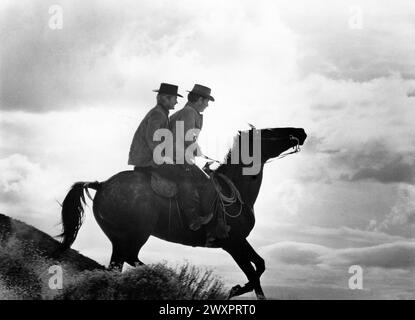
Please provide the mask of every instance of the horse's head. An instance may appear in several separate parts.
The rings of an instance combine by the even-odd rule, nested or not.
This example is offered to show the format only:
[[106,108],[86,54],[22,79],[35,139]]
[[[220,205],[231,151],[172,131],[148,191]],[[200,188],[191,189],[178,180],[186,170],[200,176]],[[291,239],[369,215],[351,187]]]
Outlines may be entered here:
[[268,160],[279,156],[284,152],[292,148],[297,148],[304,143],[307,136],[303,128],[273,128],[257,129],[251,125],[251,129],[246,131],[239,131],[239,139],[240,151],[244,152],[243,149],[251,155],[257,154],[260,158],[261,163],[264,163]]
[[297,148],[304,144],[307,136],[303,128],[288,128],[269,128],[260,130],[261,147],[261,151],[262,161],[264,162],[270,159],[277,157],[287,150],[291,148]]
[[[279,156],[284,152],[291,148],[295,148],[293,152],[299,151],[299,146],[303,144],[307,136],[303,128],[275,128],[257,129],[251,125],[251,129],[246,131],[240,131],[234,141],[233,147],[229,151],[225,159],[225,163],[220,170],[225,170],[227,165],[235,165],[238,167],[243,167],[245,171],[244,174],[251,175],[255,175],[259,173],[263,164],[268,160]],[[251,168],[253,170],[248,170],[247,168]]]

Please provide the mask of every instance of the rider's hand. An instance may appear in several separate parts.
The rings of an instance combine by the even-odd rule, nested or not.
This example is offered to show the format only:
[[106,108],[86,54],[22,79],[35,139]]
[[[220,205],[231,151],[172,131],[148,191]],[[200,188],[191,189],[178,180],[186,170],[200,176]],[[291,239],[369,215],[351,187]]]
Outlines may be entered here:
[[210,161],[206,162],[202,169],[204,173],[205,172],[208,175],[210,176],[213,171],[210,167],[210,165],[214,163],[213,161]]
[[162,159],[164,159],[164,163],[169,164],[174,164],[174,163],[173,159],[167,156],[166,156]]

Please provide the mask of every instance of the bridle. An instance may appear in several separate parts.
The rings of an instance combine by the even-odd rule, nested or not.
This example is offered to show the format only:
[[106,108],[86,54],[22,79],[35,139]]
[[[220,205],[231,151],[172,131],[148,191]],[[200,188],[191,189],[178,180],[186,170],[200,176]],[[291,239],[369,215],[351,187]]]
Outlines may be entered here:
[[[212,179],[212,182],[217,194],[215,201],[212,203],[215,208],[215,212],[218,205],[221,206],[225,221],[227,216],[231,218],[235,218],[239,217],[245,204],[237,188],[231,180],[225,175],[221,173],[213,173],[211,177],[219,176],[228,186],[230,190],[231,194],[227,196],[223,194],[216,179]],[[293,140],[297,143],[292,147],[294,150],[280,155],[274,159],[266,161],[266,163],[279,159],[283,158],[291,154],[297,153],[301,151],[300,146],[300,142],[298,138],[292,135],[289,135],[289,141]],[[239,202],[239,211],[235,214],[230,214],[227,209],[229,207]],[[204,155],[200,155],[205,159],[219,163],[219,161]],[[263,140],[286,140],[286,138],[263,138]],[[253,209],[251,208],[253,214]]]
[[[296,137],[292,135],[289,135],[289,141],[294,140],[296,141],[296,145],[292,147],[295,150],[285,153],[279,155],[279,156],[265,162],[266,163],[272,162],[272,161],[276,160],[281,159],[291,154],[293,154],[297,153],[301,151],[299,139]],[[286,140],[283,138],[266,138],[263,140]]]

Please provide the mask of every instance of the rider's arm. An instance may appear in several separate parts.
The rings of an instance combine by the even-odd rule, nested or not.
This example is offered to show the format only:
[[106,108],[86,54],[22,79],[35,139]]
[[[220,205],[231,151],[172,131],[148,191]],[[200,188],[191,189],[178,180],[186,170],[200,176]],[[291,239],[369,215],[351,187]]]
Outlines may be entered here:
[[188,137],[186,138],[184,143],[185,147],[187,147],[191,144],[197,141],[197,138],[200,130],[196,128],[196,125],[195,112],[190,109],[186,108],[183,111],[181,119],[184,123],[184,132],[185,136],[183,138]]
[[[195,112],[188,108],[184,108],[181,112],[179,117],[175,121],[182,121],[184,130],[183,132],[176,132],[176,145],[177,153],[183,155],[184,159],[185,159],[186,152],[191,144],[195,144],[192,146],[192,150],[195,150],[195,146],[199,147],[196,141],[200,130],[196,128]],[[188,159],[192,162],[192,159]]]
[[154,138],[154,134],[157,130],[162,129],[166,129],[167,127],[167,121],[165,117],[160,113],[153,113],[148,120],[147,128],[146,130],[145,139],[151,151],[153,151],[156,146],[160,144],[160,141],[155,140]]

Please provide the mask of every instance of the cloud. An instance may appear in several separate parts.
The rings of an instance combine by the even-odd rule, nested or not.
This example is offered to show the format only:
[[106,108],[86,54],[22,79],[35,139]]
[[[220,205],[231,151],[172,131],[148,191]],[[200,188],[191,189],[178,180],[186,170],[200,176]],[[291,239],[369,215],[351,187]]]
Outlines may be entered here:
[[[241,90],[261,88],[271,94],[281,81],[292,76],[295,65],[295,47],[290,31],[273,16],[273,5],[270,1],[265,9],[251,2],[237,2],[238,6],[218,1],[203,4],[187,1],[173,4],[167,1],[131,1],[121,6],[115,1],[100,2],[62,1],[64,22],[62,30],[50,30],[47,23],[50,17],[48,13],[49,4],[41,1],[27,1],[9,4],[0,17],[3,34],[1,52],[3,64],[0,101],[4,110],[24,110],[32,112],[45,112],[51,110],[78,109],[85,105],[122,108],[134,105],[146,105],[153,96],[152,90],[162,82],[180,83],[182,91],[198,81],[212,86],[219,102],[223,91],[227,93],[230,80]],[[257,103],[253,96],[246,104]],[[265,81],[264,72],[272,79]],[[278,73],[273,72],[272,68],[278,68]],[[264,79],[259,82],[254,79]]]
[[287,242],[282,242],[260,249],[264,254],[271,259],[287,264],[300,265],[316,265],[320,263],[320,257],[322,253],[328,251],[325,247],[317,245],[305,243]]
[[[265,171],[263,184],[255,207],[256,217],[256,229],[252,231],[252,236],[261,241],[261,244],[268,243],[278,240],[299,240],[307,242],[314,242],[313,235],[319,245],[330,243],[330,246],[337,246],[341,243],[352,246],[372,245],[376,243],[375,231],[371,234],[365,232],[371,220],[382,221],[389,213],[399,196],[400,183],[379,183],[370,181],[350,182],[348,178],[344,181],[335,176],[346,170],[345,168],[325,168],[333,181],[329,183],[322,179],[304,182],[302,173],[297,179],[293,179],[300,168],[304,170],[304,164],[307,160],[300,153],[296,158],[269,164]],[[393,235],[409,238],[414,236],[406,231],[401,234],[397,232]],[[310,174],[316,177],[314,170],[318,170],[317,163],[315,167],[310,166]],[[398,239],[385,237],[385,241],[394,241]],[[359,228],[362,234],[358,235]],[[276,169],[270,167],[274,165]],[[351,168],[346,168],[352,172]]]
[[[160,69],[167,63],[163,60],[171,58],[169,62],[179,64],[176,60],[190,61],[185,54],[176,58],[177,42],[184,36],[183,31],[193,21],[188,11],[167,3],[164,11],[161,7],[151,5],[151,1],[129,2],[121,6],[113,1],[106,2],[94,1],[86,3],[79,1],[62,1],[58,4],[63,8],[63,28],[59,30],[52,30],[47,26],[50,18],[48,11],[51,4],[43,1],[24,1],[8,5],[0,17],[2,34],[8,34],[2,38],[1,54],[3,62],[1,88],[1,102],[3,110],[25,110],[36,112],[80,108],[79,104],[101,104],[105,102],[120,106],[139,101],[144,97],[151,95],[151,90],[158,86]],[[158,63],[153,66],[152,74],[147,64],[149,55]]]
[[397,183],[401,182],[410,184],[415,181],[415,163],[411,164],[401,162],[401,158],[394,161],[394,162],[386,164],[379,168],[364,168],[359,170],[352,176],[351,181],[356,181],[360,180],[371,179],[376,180],[383,183]]
[[415,155],[415,151],[410,148],[406,151],[398,152],[394,151],[395,147],[389,140],[380,141],[377,139],[365,143],[361,145],[356,145],[345,151],[341,151],[335,154],[331,157],[331,161],[344,171],[340,177],[342,179],[353,182],[355,181],[370,180],[382,183],[402,183],[411,184],[415,182],[415,163],[412,156]]
[[65,173],[60,171],[55,166],[50,166],[46,167],[30,160],[28,157],[20,154],[14,154],[8,157],[0,159],[0,170],[2,173],[0,177],[0,211],[12,217],[17,218],[34,225],[51,233],[59,219],[58,211],[59,207],[57,201],[64,192],[67,187],[60,183],[67,179]]
[[398,76],[376,79],[362,83],[352,81],[334,80],[319,76],[309,77],[310,105],[310,113],[305,113],[315,122],[308,124],[307,130],[309,137],[303,149],[305,155],[307,159],[300,171],[303,181],[322,181],[331,182],[336,180],[355,176],[355,181],[370,177],[376,178],[380,182],[400,181],[412,183],[413,179],[413,159],[415,155],[414,141],[415,135],[409,120],[415,118],[415,109],[411,100],[407,96],[406,89],[410,88],[412,81],[405,80]]
[[304,192],[302,185],[296,181],[291,179],[287,179],[279,183],[274,189],[273,195],[273,199],[278,198],[278,203],[281,208],[281,214],[285,214],[289,216],[296,216],[300,207],[299,203],[304,196],[303,194]]
[[131,109],[115,110],[85,107],[81,110],[41,113],[11,112],[0,112],[0,135],[8,138],[0,140],[0,152],[5,155],[20,154],[26,156],[30,159],[45,166],[52,164],[76,176],[79,172],[88,177],[92,174],[98,175],[119,168],[125,168],[129,145],[139,120],[144,116],[144,111]]
[[[358,248],[374,246],[387,243],[408,241],[408,239],[398,234],[392,235],[387,233],[382,230],[368,230],[346,227],[323,227],[304,223],[304,218],[298,223],[272,223],[268,219],[263,227],[261,224],[261,232],[255,232],[254,230],[250,241],[257,246],[266,246],[276,242],[294,242],[309,243],[315,245],[338,249],[342,249],[350,247]],[[261,219],[257,218],[259,224]],[[368,222],[366,222],[366,227]]]
[[322,258],[324,263],[346,265],[359,265],[367,267],[376,267],[389,269],[400,268],[402,269],[415,268],[415,242],[400,242],[396,243],[390,243],[372,247],[343,249],[332,253]]
[[261,251],[268,258],[283,264],[324,266],[332,268],[342,266],[359,265],[363,267],[374,267],[386,269],[411,269],[415,268],[415,242],[398,242],[382,244],[376,246],[357,248],[334,249],[323,246],[306,243],[286,242],[281,242],[262,248]]
[[[415,14],[413,1],[399,1],[399,3],[393,3],[385,1],[340,0],[327,6],[326,1],[315,1],[311,3],[306,1],[281,1],[280,6],[281,16],[286,24],[296,32],[299,39],[299,49],[302,54],[302,58],[299,62],[300,71],[305,76],[312,73],[318,73],[334,79],[352,79],[356,81],[365,81],[390,75],[393,72],[399,72],[405,78],[415,78],[415,65],[410,53],[415,49],[415,45],[410,40],[414,35],[414,28]],[[359,25],[355,29],[353,21],[359,21]]]
[[415,234],[415,187],[411,185],[402,185],[399,189],[395,204],[392,207],[390,212],[383,218],[385,219],[379,221],[375,220],[371,220],[368,226],[368,230],[379,231],[394,234],[400,234],[413,237]]
[[353,145],[347,150],[337,153],[333,160],[336,164],[342,166],[347,167],[356,171],[368,168],[367,167],[388,169],[388,167],[394,167],[399,166],[406,162],[409,162],[410,154],[412,152],[397,155],[393,150],[395,148],[391,142],[386,140],[382,141],[378,139],[371,139],[371,140],[364,142],[360,145]]
[[[105,22],[109,20],[111,16],[107,10],[98,10],[90,12],[91,16],[80,10],[77,19],[73,19],[73,11],[77,4],[72,7],[68,2],[63,5],[64,28],[60,30],[52,30],[48,28],[48,21],[50,17],[48,11],[50,4],[38,1],[34,2],[26,1],[9,5],[6,10],[2,10],[2,33],[9,36],[2,39],[4,44],[1,50],[1,55],[4,62],[3,66],[1,86],[1,99],[2,109],[9,110],[19,110],[42,111],[53,108],[58,110],[71,104],[75,105],[80,101],[88,98],[86,85],[89,91],[95,91],[94,79],[102,86],[104,82],[98,78],[84,77],[87,73],[91,74],[100,63],[100,58],[106,56],[112,48],[117,37],[115,32],[110,33],[111,30]],[[113,23],[116,24],[118,20],[115,13]],[[84,7],[78,1],[79,9]]]

